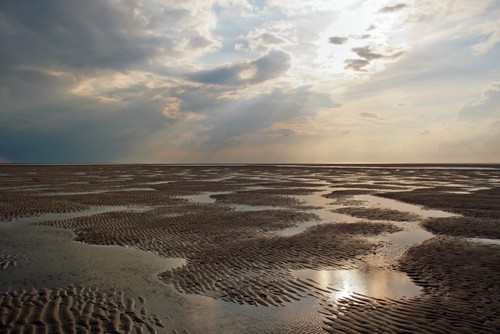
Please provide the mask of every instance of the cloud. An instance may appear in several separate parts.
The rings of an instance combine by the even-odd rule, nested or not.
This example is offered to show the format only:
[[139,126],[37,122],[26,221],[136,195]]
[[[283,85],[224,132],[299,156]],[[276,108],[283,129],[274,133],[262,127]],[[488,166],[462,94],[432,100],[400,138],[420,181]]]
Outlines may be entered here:
[[258,132],[272,127],[272,125],[281,122],[285,122],[298,117],[312,116],[322,108],[329,108],[337,106],[327,95],[311,91],[310,87],[301,87],[288,90],[280,89],[276,89],[271,92],[234,100],[219,101],[217,105],[213,105],[210,109],[215,110],[203,123],[211,126],[211,130],[207,132],[203,132],[198,135],[210,137],[205,144],[206,146],[215,149],[222,147],[227,143],[229,139],[246,134]]
[[252,62],[245,62],[217,68],[210,70],[199,71],[188,75],[187,78],[195,82],[209,84],[233,86],[236,85],[245,85],[256,84],[279,77],[289,69],[290,65],[290,56],[286,53],[282,51],[272,51],[268,54]]
[[16,64],[22,64],[77,69],[113,69],[118,70],[129,69],[133,66],[149,66],[161,57],[165,64],[165,57],[178,60],[184,57],[191,57],[218,47],[218,40],[210,33],[216,23],[211,17],[212,13],[208,5],[205,12],[200,5],[196,11],[187,8],[174,8],[158,1],[142,2],[138,0],[132,0],[125,2],[113,1],[90,0],[83,2],[70,2],[62,0],[40,0],[27,6],[17,1],[5,0],[0,3],[0,42],[2,46],[0,53],[0,62],[3,68]]
[[478,43],[473,45],[472,48],[476,53],[482,54],[487,52],[497,45],[500,41],[500,19],[492,21],[484,22],[476,28],[482,36],[486,36],[482,41]]
[[39,106],[35,109],[18,109],[15,113],[3,114],[2,119],[6,121],[0,124],[0,155],[4,156],[13,161],[22,162],[51,162],[55,163],[84,161],[91,162],[110,162],[130,154],[130,145],[158,131],[165,125],[165,121],[158,112],[144,113],[142,108],[152,108],[152,104],[138,105],[131,105],[126,108],[118,108],[100,103],[86,98],[65,101],[61,98],[49,104]]
[[[22,162],[101,162],[114,161],[130,154],[131,145],[145,137],[151,136],[169,125],[169,121],[162,113],[162,105],[154,97],[158,92],[154,89],[148,89],[135,81],[135,87],[121,87],[116,83],[115,88],[104,91],[91,91],[87,94],[74,93],[73,88],[80,83],[81,78],[70,73],[34,67],[18,67],[0,76],[0,85],[9,84],[9,94],[0,101],[0,155],[11,161]],[[108,73],[108,80],[113,85],[113,76]]]
[[360,47],[350,49],[362,59],[349,59],[345,60],[344,65],[345,63],[344,69],[351,69],[355,71],[366,71],[366,68],[372,61],[380,59],[395,59],[399,57],[404,54],[404,51],[397,52],[389,55],[385,55],[381,53],[373,52],[370,46],[366,46]]
[[329,41],[331,44],[340,45],[345,43],[348,39],[349,38],[343,37],[331,36],[333,37],[329,37]]
[[365,71],[365,67],[369,65],[371,63],[367,60],[361,59],[349,59],[345,60],[345,68],[347,69],[351,69],[355,71]]
[[496,118],[500,117],[500,83],[493,83],[489,88],[482,92],[480,99],[477,101],[470,102],[461,109],[458,114],[460,119],[465,120],[479,120],[487,118],[496,117]]
[[366,118],[382,120],[384,118],[381,118],[378,114],[369,112],[362,112],[358,114],[361,115],[359,116]]
[[352,51],[358,55],[360,57],[369,61],[376,59],[384,58],[385,56],[379,53],[372,52],[370,46],[364,46],[366,47],[361,47],[353,48]]
[[245,34],[240,34],[237,38],[237,43],[248,48],[248,50],[269,51],[278,47],[282,48],[286,46],[290,46],[296,43],[296,28],[290,22],[282,20],[278,21],[270,21],[264,26],[259,26],[251,30]]
[[[404,132],[411,126],[415,138],[421,130],[430,128],[431,136],[441,134],[432,126],[436,119],[449,125],[457,114],[456,102],[463,107],[459,112],[459,123],[467,130],[466,124],[498,122],[498,86],[493,85],[476,101],[465,104],[466,98],[489,78],[496,63],[495,53],[498,46],[498,11],[492,7],[493,1],[447,0],[440,2],[417,0],[405,4],[393,1],[377,5],[367,0],[352,5],[352,1],[308,0],[303,1],[191,0],[89,0],[85,1],[37,0],[27,5],[21,1],[3,0],[0,5],[0,155],[5,161],[112,161],[141,157],[145,161],[163,147],[176,147],[179,158],[190,149],[202,162],[204,152],[222,151],[229,146],[238,155],[236,141],[248,145],[249,138],[266,146],[270,153],[279,137],[283,148],[308,147],[319,138],[328,138],[325,151],[330,151],[332,132],[351,128],[353,122],[383,141],[390,134]],[[335,114],[330,95],[351,103],[366,100],[346,112]],[[390,122],[383,122],[384,133],[376,133],[380,109]],[[416,123],[399,132],[398,116]],[[397,101],[419,101],[408,106],[404,117]],[[383,102],[369,99],[381,91],[389,98]],[[408,50],[408,57],[395,64],[402,54],[401,50]],[[352,128],[352,139],[362,131]],[[316,119],[319,111],[329,115]],[[304,133],[309,137],[310,143],[304,144]],[[437,109],[440,116],[429,116]],[[175,159],[165,154],[165,161]],[[253,161],[258,154],[247,157]],[[364,72],[354,76],[352,71]]]
[[400,11],[408,6],[409,5],[401,3],[399,4],[398,4],[391,6],[382,7],[378,12],[383,13],[389,13],[396,12]]
[[271,33],[264,33],[260,36],[261,44],[268,46],[272,46],[275,45],[283,44],[286,42],[281,38],[280,38],[275,35]]

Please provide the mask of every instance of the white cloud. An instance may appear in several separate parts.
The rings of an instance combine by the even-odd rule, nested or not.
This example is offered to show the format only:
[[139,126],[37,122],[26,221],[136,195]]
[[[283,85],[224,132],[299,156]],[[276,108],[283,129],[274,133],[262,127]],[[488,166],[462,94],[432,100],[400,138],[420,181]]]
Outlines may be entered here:
[[476,101],[470,102],[462,108],[459,112],[459,118],[463,120],[481,120],[487,118],[495,118],[500,119],[500,83],[494,83],[488,88],[482,92],[480,99]]
[[[500,41],[500,19],[497,20],[486,22],[479,25],[476,29],[480,34],[486,36],[484,40],[472,46],[472,49],[479,54],[483,54],[487,52],[497,45]],[[500,15],[500,9],[496,11],[498,13],[497,16]]]

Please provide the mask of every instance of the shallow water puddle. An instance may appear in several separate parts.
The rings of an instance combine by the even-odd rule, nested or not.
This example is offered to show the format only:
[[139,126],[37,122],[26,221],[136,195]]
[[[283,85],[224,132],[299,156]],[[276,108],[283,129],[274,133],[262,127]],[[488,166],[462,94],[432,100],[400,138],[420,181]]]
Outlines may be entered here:
[[154,185],[165,184],[175,182],[173,181],[156,181],[152,182],[147,182],[143,184]]
[[292,196],[303,203],[306,207],[310,207],[312,208],[306,211],[312,213],[319,217],[319,219],[315,219],[297,224],[297,225],[279,230],[272,233],[273,236],[289,237],[303,232],[309,228],[318,225],[326,223],[355,222],[360,220],[357,218],[332,211],[332,209],[337,208],[341,206],[331,204],[333,200],[322,196],[331,192],[327,186],[326,190],[319,191],[313,194]]
[[479,243],[487,245],[493,245],[500,246],[500,239],[496,239],[480,238],[466,238],[466,240],[470,242]]
[[[345,205],[331,205],[333,200],[322,196],[331,193],[331,188],[324,188],[324,190],[310,195],[298,195],[294,197],[305,203],[303,204],[314,208],[307,211],[317,215],[320,219],[307,221],[294,226],[271,233],[274,236],[289,237],[303,232],[309,228],[318,225],[326,223],[354,223],[363,221],[363,219],[331,211]],[[408,247],[422,242],[433,237],[433,234],[420,227],[418,221],[412,222],[390,221],[404,230],[394,233],[388,234],[384,234],[374,237],[368,237],[367,239],[377,242],[382,241],[386,243],[384,247],[380,249],[382,258],[389,262],[401,256]],[[426,209],[420,206],[401,202],[391,199],[370,195],[353,195],[348,206],[353,205],[356,207],[387,209],[413,213],[423,218],[440,217],[448,217],[457,215],[443,211]]]
[[37,191],[46,190],[50,189],[46,187],[49,185],[34,185],[32,186],[14,186],[0,187],[0,190],[11,190],[30,191]]
[[[208,192],[200,194],[186,196],[182,196],[182,198],[185,198],[192,202],[199,203],[208,204],[212,204],[216,202],[216,199],[210,196],[217,195],[225,195],[233,193],[231,192]],[[232,204],[228,204],[232,207],[237,211],[256,211],[271,210],[276,209],[279,207],[254,205]]]
[[206,204],[212,204],[216,202],[216,199],[211,197],[211,196],[216,195],[222,195],[231,194],[231,192],[208,192],[204,193],[195,195],[182,196],[182,198],[184,198],[192,202]]
[[121,211],[125,211],[144,212],[149,211],[153,209],[153,207],[145,206],[100,206],[98,207],[93,207],[89,209],[76,212],[60,213],[46,213],[36,216],[26,217],[17,219],[10,222],[0,222],[0,230],[9,229],[17,225],[27,225],[40,222],[56,220],[63,220],[76,218],[88,216],[98,214],[110,212]]
[[112,192],[117,192],[138,191],[156,191],[156,189],[147,187],[136,187],[138,188],[134,188],[112,189],[107,189],[90,191],[82,192],[55,192],[45,193],[41,195],[56,196],[64,196],[77,195],[98,194]]
[[[96,208],[80,212],[52,214],[26,218],[0,224],[0,252],[7,254],[23,254],[21,260],[14,266],[0,272],[0,291],[36,288],[57,288],[70,285],[77,286],[89,286],[105,290],[110,289],[122,290],[131,297],[145,298],[149,309],[158,315],[164,324],[168,324],[167,312],[180,312],[182,309],[176,300],[171,299],[178,294],[168,288],[156,277],[159,273],[185,265],[187,260],[180,258],[163,258],[154,253],[133,248],[114,245],[93,245],[74,241],[75,234],[71,231],[52,227],[32,225],[32,223],[49,220],[66,219],[113,211],[130,210],[130,207],[109,206]],[[134,208],[138,210],[144,210],[147,208]]]
[[254,205],[249,205],[235,204],[231,204],[231,208],[232,206],[235,210],[236,211],[256,211],[271,210],[275,210],[279,208],[279,207],[268,206]]
[[410,204],[387,198],[370,195],[355,195],[353,199],[365,202],[368,205],[362,205],[365,207],[377,207],[390,209],[404,212],[408,212],[413,213],[425,218],[433,218],[448,217],[457,216],[454,214],[440,210],[426,209],[420,206]]
[[74,192],[53,192],[40,194],[40,195],[47,196],[65,196],[80,195],[99,194],[109,192],[112,190],[96,190],[94,191]]
[[148,187],[134,187],[130,188],[126,188],[115,190],[116,191],[148,191],[157,191],[156,189]]
[[[408,226],[406,230],[385,235],[383,238],[388,241],[401,245],[409,245],[418,244],[424,241],[433,237],[434,235],[430,232],[423,229],[418,226],[410,226],[410,224],[405,224]],[[402,225],[401,223],[397,225]]]
[[3,275],[0,284],[0,288],[4,290],[11,287],[16,289],[30,287],[56,287],[65,286],[69,283],[76,285],[86,285],[90,283],[94,286],[104,288],[130,289],[143,293],[147,285],[143,283],[153,284],[157,281],[156,274],[185,264],[185,259],[168,259],[162,258],[151,252],[119,246],[92,245],[73,241],[74,234],[70,231],[44,226],[31,226],[27,228],[21,228],[2,231],[0,238],[3,251],[25,254],[27,259],[19,262],[17,266],[10,269],[8,275]]
[[347,270],[317,270],[305,269],[292,272],[292,276],[303,279],[311,279],[319,283],[320,287],[325,289],[332,288],[338,291],[332,291],[329,295],[330,299],[338,299],[348,297],[354,293],[357,293],[376,298],[400,298],[404,296],[409,297],[415,296],[420,294],[422,289],[413,283],[405,273],[391,270],[371,269],[361,270],[357,269]]

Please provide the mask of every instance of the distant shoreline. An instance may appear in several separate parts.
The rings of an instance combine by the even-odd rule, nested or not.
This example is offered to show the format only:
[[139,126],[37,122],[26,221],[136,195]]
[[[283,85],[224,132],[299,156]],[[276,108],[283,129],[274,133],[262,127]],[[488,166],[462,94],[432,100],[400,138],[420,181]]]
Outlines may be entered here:
[[3,166],[163,166],[208,167],[214,166],[217,167],[225,166],[252,167],[293,167],[322,168],[400,168],[423,169],[441,169],[445,168],[458,169],[500,169],[500,163],[0,163],[0,167]]

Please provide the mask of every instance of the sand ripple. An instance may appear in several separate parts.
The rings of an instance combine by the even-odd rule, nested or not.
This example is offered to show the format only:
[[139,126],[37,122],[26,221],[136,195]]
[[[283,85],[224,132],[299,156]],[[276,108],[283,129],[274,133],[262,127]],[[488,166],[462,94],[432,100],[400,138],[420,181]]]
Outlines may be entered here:
[[0,255],[0,269],[6,269],[10,266],[16,266],[19,259],[23,257],[23,255],[19,254],[15,254],[17,255]]
[[122,291],[100,291],[96,289],[81,287],[68,287],[57,289],[51,289],[11,291],[0,294],[0,332],[5,333],[129,333],[156,333],[164,326],[155,315],[149,315],[145,307],[145,300],[139,296],[139,301],[126,297]]

